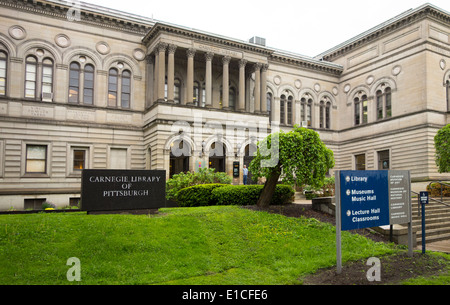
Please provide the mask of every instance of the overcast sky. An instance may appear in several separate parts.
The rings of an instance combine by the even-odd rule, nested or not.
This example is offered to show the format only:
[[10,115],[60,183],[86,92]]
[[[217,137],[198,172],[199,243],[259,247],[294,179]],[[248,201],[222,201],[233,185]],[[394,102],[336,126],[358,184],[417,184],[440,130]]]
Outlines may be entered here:
[[[339,44],[412,8],[416,8],[426,3],[426,0],[379,0],[375,1],[359,0],[295,0],[224,0],[220,1],[214,0],[84,0],[82,1],[155,19],[221,35],[241,40],[247,40],[254,36],[266,37],[266,45],[270,47],[313,57]],[[450,0],[430,0],[428,2],[450,13]]]

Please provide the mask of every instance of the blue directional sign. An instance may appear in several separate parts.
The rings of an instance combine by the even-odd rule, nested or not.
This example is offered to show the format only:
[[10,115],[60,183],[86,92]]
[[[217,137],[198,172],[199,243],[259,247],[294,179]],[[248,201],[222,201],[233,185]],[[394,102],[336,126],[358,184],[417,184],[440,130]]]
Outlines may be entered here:
[[340,178],[341,205],[342,221],[342,230],[350,230],[382,226],[389,224],[389,196],[388,171],[340,171]]
[[410,222],[410,181],[409,172],[405,171],[340,171],[339,174],[341,218],[342,224],[342,230],[350,230],[366,228],[397,224],[404,224]]

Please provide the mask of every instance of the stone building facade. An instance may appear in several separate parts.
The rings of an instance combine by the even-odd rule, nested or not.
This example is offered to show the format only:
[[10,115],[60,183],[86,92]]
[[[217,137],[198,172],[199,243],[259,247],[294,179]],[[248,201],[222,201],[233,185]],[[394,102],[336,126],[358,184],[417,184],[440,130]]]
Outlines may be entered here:
[[[316,57],[307,57],[267,47],[256,40],[246,42],[88,4],[72,7],[66,1],[48,0],[0,0],[0,209],[37,207],[46,200],[61,206],[74,205],[80,199],[81,169],[161,169],[167,171],[167,177],[182,171],[194,171],[201,167],[212,167],[233,176],[233,164],[249,164],[258,142],[274,131],[291,129],[295,124],[316,130],[328,147],[335,151],[336,169],[410,169],[414,182],[450,178],[449,174],[438,174],[435,164],[433,138],[437,131],[450,122],[450,13],[429,4],[408,11]],[[235,184],[243,183],[241,175],[233,179]]]

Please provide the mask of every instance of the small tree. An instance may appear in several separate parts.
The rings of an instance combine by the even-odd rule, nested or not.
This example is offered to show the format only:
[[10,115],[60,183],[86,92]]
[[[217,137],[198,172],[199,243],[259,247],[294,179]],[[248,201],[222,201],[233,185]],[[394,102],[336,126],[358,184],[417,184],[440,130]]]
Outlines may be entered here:
[[440,173],[450,172],[450,124],[445,127],[438,131],[438,132],[434,139],[436,151],[436,162],[438,169]]
[[257,155],[250,165],[250,170],[253,176],[258,178],[265,177],[266,181],[260,197],[257,204],[260,206],[268,206],[275,190],[276,185],[281,177],[283,183],[300,186],[307,184],[317,188],[323,185],[326,174],[335,164],[333,152],[324,145],[317,132],[304,128],[298,126],[294,126],[294,130],[287,133],[281,132],[270,135],[258,145]]

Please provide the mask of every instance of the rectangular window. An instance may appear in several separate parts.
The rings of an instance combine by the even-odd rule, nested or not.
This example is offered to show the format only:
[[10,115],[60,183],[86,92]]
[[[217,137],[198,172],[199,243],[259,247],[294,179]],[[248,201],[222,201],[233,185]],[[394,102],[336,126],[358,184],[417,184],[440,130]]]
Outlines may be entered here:
[[285,101],[283,98],[280,102],[280,124],[285,124]]
[[127,169],[127,149],[115,148],[111,148],[110,153],[110,164],[109,169]]
[[47,166],[47,145],[26,145],[26,168],[25,173],[37,173],[44,174],[48,171],[46,170]]
[[355,158],[355,169],[358,170],[366,170],[366,159],[365,154],[360,154],[362,155],[356,155]]
[[389,170],[390,168],[390,154],[389,150],[384,150],[386,151],[382,151],[378,152],[378,169],[381,170]]
[[312,125],[312,103],[308,103],[307,108],[307,119],[306,117],[308,127],[311,127]]
[[383,97],[382,95],[378,95],[376,99],[377,99],[377,120],[383,119]]
[[24,209],[27,210],[42,210],[42,206],[45,201],[46,203],[46,199],[45,198],[43,199],[24,199]]
[[86,168],[86,150],[74,150],[73,153],[73,170],[76,171],[80,171]]

